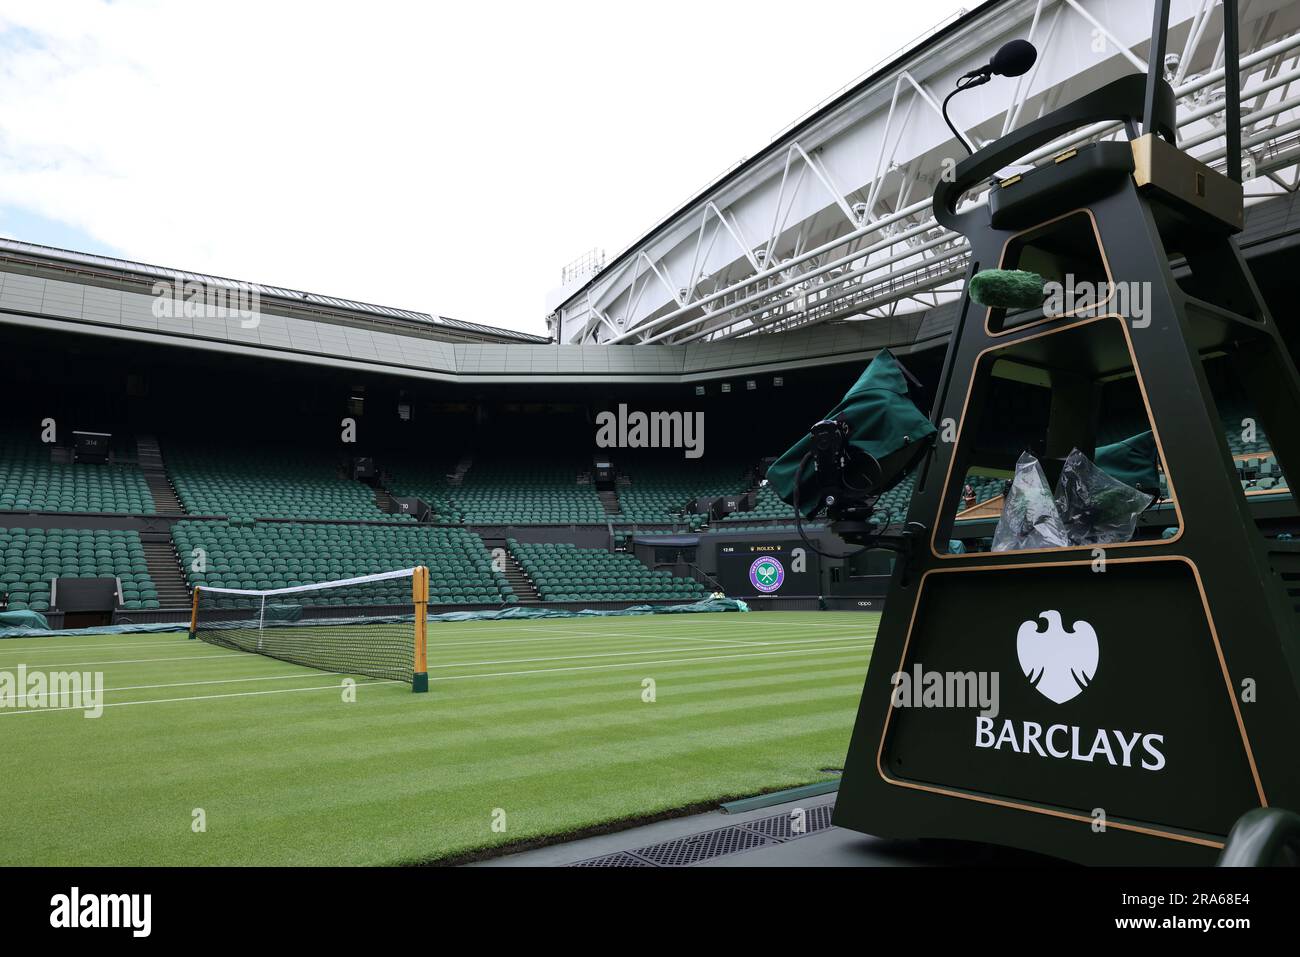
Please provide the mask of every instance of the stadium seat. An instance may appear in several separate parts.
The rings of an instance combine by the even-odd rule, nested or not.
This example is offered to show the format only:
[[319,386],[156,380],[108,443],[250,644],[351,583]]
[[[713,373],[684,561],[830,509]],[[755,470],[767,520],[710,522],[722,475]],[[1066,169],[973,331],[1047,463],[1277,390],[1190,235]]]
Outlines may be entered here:
[[51,580],[65,577],[116,577],[121,579],[124,607],[158,607],[156,589],[149,575],[144,551],[137,532],[125,530],[101,530],[0,528],[0,589],[9,592],[11,610],[50,611]]
[[594,486],[577,482],[580,467],[577,463],[491,462],[478,461],[470,468],[459,485],[448,482],[444,471],[432,465],[423,468],[411,465],[394,467],[391,488],[395,495],[417,495],[431,504],[442,522],[483,525],[522,524],[603,524],[607,518]]
[[[691,462],[643,464],[632,464],[623,469],[630,482],[619,486],[618,493],[624,521],[639,523],[675,523],[684,520],[680,511],[686,503],[701,497],[714,498],[746,491],[749,483],[745,476],[747,462],[736,460],[705,466]],[[723,520],[726,524],[786,520],[794,520],[794,509],[779,498],[771,488],[763,486],[758,489],[755,507],[748,511],[734,513]]]
[[539,596],[545,601],[631,601],[672,600],[683,602],[699,600],[707,595],[707,589],[692,579],[678,577],[665,570],[652,570],[632,555],[597,549],[584,549],[568,543],[521,543],[512,538],[506,543],[536,586]]
[[[708,466],[692,463],[634,464],[625,468],[631,484],[619,486],[618,492],[624,519],[640,523],[669,523],[682,521],[680,511],[687,502],[700,497],[717,497],[744,491],[743,467],[739,462]],[[752,512],[743,514],[750,518],[757,517]],[[793,510],[785,509],[789,516],[793,518]]]
[[177,494],[191,515],[224,515],[239,519],[282,518],[334,520],[412,522],[411,516],[384,512],[375,504],[375,490],[342,474],[336,457],[301,449],[287,450],[232,449],[212,450],[167,444],[168,469]]
[[85,513],[108,512],[140,514],[153,514],[155,510],[153,499],[142,472],[133,465],[115,464],[59,463],[51,461],[51,447],[10,432],[0,435],[0,511],[80,512]]
[[[251,589],[275,589],[355,577],[423,565],[430,569],[430,602],[436,604],[500,604],[505,598],[509,587],[503,574],[493,570],[490,554],[478,536],[466,529],[410,525],[355,525],[272,522],[237,525],[227,522],[186,520],[173,524],[172,534],[178,553],[185,557],[202,548],[206,556],[206,569],[199,572],[185,564],[189,585]],[[395,579],[379,588],[370,583],[354,592],[330,592],[327,604],[372,604],[389,600],[399,603],[409,600],[410,584],[407,579]]]

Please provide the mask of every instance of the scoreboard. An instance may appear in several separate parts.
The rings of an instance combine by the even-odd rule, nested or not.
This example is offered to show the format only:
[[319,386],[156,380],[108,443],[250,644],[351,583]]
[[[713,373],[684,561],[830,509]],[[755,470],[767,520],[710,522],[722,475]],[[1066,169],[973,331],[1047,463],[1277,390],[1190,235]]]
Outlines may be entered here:
[[730,597],[792,596],[815,596],[821,593],[818,555],[798,539],[778,541],[745,541],[719,544],[718,553],[718,578]]

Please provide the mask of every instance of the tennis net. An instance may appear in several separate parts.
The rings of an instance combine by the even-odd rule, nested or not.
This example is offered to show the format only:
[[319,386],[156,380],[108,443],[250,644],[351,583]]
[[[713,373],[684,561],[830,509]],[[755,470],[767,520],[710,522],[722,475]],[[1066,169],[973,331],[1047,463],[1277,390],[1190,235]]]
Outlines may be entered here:
[[426,637],[428,588],[428,569],[423,566],[348,579],[276,589],[253,590],[198,586],[194,589],[190,636],[220,647],[254,653],[329,672],[360,675],[411,683],[414,691],[427,691]]

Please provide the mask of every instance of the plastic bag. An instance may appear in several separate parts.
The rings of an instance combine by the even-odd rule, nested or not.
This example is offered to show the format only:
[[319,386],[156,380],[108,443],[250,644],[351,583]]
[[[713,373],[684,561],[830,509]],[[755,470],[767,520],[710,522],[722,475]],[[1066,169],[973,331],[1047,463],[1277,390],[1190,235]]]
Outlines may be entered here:
[[1072,545],[1110,544],[1130,541],[1134,534],[1137,518],[1153,502],[1153,497],[1111,477],[1075,448],[1066,459],[1057,486],[1055,500],[1058,513]]
[[1025,451],[1017,462],[1015,474],[993,537],[992,552],[1000,551],[1060,547],[1070,544],[1065,527],[1061,520],[1052,492],[1038,460]]

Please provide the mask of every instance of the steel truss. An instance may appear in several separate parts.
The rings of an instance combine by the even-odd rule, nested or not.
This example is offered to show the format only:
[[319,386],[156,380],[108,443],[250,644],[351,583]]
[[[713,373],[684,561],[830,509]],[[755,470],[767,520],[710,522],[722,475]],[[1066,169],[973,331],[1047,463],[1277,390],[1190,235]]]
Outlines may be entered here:
[[[934,185],[965,152],[940,120],[939,102],[959,75],[986,62],[1004,39],[1024,35],[1041,51],[1033,70],[1014,81],[999,80],[954,101],[950,111],[973,149],[1126,71],[1145,71],[1151,14],[1150,4],[1105,0],[1012,0],[968,21],[888,75],[877,77],[773,148],[619,257],[560,306],[550,321],[562,343],[687,343],[787,331],[834,320],[872,320],[932,307],[956,298],[967,261],[965,240],[935,223],[930,206]],[[1300,187],[1300,5],[1274,0],[1241,0],[1242,142],[1249,205]],[[1223,161],[1224,52],[1220,0],[1174,2],[1165,71],[1177,94],[1180,145],[1211,166]],[[1100,124],[1062,138],[1022,160],[1025,166],[1042,164],[1072,146],[1123,135],[1119,126]],[[986,192],[967,196],[968,203],[988,202]]]

